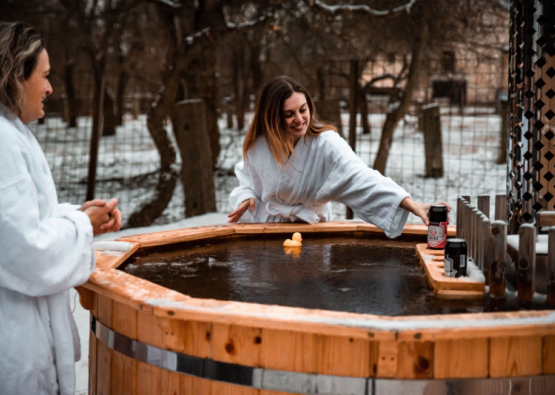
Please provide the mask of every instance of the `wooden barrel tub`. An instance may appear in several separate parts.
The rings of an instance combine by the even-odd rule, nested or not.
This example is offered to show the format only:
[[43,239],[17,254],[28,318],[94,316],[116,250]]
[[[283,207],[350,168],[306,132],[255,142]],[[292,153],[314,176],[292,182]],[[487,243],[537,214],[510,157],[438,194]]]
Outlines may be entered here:
[[[332,222],[315,225],[285,224],[257,224],[202,227],[140,235],[105,243],[96,250],[97,266],[89,281],[79,291],[82,305],[91,311],[89,394],[215,394],[273,395],[290,393],[307,394],[500,394],[518,393],[555,394],[555,311],[529,311],[394,317],[195,298],[168,289],[125,273],[116,268],[139,249],[210,238],[253,238],[272,233],[290,237],[292,232],[299,231],[304,234],[329,232],[358,237],[375,237],[382,232],[372,225],[354,222]],[[426,227],[407,224],[403,235],[419,235],[425,243]]]

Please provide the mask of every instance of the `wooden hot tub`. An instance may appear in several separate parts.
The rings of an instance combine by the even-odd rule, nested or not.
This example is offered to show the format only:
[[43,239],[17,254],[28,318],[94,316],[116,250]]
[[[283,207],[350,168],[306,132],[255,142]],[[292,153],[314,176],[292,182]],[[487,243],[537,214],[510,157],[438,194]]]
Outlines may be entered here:
[[[176,292],[116,269],[140,249],[210,238],[255,238],[279,233],[275,240],[282,240],[299,230],[303,235],[330,233],[359,238],[383,237],[380,230],[370,224],[351,222],[332,222],[315,225],[291,224],[265,224],[212,226],[140,235],[105,243],[105,251],[97,250],[97,267],[90,279],[79,291],[82,305],[91,311],[89,394],[262,394],[266,395],[291,393],[310,394],[500,394],[517,393],[514,388],[531,389],[534,394],[555,394],[555,312],[551,310],[489,313],[404,316],[396,317],[195,298]],[[408,224],[402,237],[420,238],[425,243],[426,227]]]

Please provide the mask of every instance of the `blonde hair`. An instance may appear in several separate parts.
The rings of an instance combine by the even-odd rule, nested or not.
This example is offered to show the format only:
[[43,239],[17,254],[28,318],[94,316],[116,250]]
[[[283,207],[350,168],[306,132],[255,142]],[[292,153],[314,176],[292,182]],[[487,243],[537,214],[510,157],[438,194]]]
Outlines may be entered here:
[[315,117],[315,107],[312,99],[306,89],[297,82],[291,78],[286,76],[275,77],[267,82],[262,91],[256,106],[254,118],[247,132],[243,146],[243,155],[246,162],[247,160],[247,153],[260,135],[265,137],[272,155],[282,170],[289,161],[290,156],[294,153],[294,148],[291,141],[288,137],[285,125],[284,108],[285,101],[291,97],[294,92],[298,92],[304,94],[310,114],[310,119],[307,131],[307,135],[316,136],[327,130],[338,131],[334,126],[320,123]]
[[20,114],[23,103],[24,92],[23,83],[29,79],[37,64],[39,54],[44,50],[45,46],[44,41],[40,33],[30,26],[23,23],[15,22],[2,22],[0,25],[0,103],[9,109],[16,117]]

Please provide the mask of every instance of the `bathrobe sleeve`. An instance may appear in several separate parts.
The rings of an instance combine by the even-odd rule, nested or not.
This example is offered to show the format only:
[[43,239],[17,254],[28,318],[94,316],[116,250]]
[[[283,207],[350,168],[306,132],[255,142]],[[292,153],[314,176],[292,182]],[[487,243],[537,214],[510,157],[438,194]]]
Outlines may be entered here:
[[[52,183],[51,175],[47,171],[32,178],[28,164],[33,161],[34,155],[42,155],[41,151],[37,153],[33,146],[27,147],[15,134],[0,130],[0,196],[0,286],[30,296],[39,296],[55,294],[86,282],[94,267],[95,261],[91,245],[93,234],[89,218],[84,212],[79,211],[68,205],[58,206],[55,196],[39,194],[36,182]],[[53,206],[49,215],[44,215],[44,207]]]
[[235,167],[235,173],[239,181],[239,186],[233,189],[230,195],[229,201],[232,208],[234,210],[238,207],[240,203],[248,199],[253,198],[257,199],[257,196],[255,192],[253,183],[249,169],[247,165],[243,162],[238,162]]
[[351,208],[356,216],[381,228],[389,238],[394,238],[401,234],[409,213],[399,207],[401,201],[410,195],[390,178],[382,175],[377,171],[370,168],[355,154],[347,143],[336,132],[324,132],[319,137],[319,148],[323,154],[324,181],[316,196],[316,202],[331,200],[342,202]]

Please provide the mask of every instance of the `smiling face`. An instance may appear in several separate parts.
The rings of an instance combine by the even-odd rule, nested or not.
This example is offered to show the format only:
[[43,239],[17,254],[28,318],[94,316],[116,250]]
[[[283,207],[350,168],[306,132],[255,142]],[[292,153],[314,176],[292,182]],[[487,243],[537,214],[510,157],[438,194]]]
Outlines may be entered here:
[[311,116],[305,95],[299,92],[294,92],[284,103],[283,112],[287,134],[292,140],[293,144],[294,144],[302,137],[306,134],[310,121]]
[[52,88],[47,78],[49,74],[50,70],[49,58],[46,50],[42,50],[38,57],[37,64],[35,68],[28,79],[23,82],[24,92],[22,107],[19,116],[22,122],[25,124],[32,122],[44,116],[44,106],[43,102],[46,97],[52,93]]

